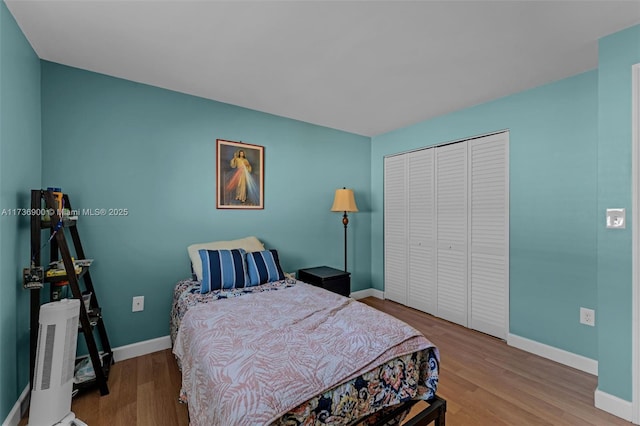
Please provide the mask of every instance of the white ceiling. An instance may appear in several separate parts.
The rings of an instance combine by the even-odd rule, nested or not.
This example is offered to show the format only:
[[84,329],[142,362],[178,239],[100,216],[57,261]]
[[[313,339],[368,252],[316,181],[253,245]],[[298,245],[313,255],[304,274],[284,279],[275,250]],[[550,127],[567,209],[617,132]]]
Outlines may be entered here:
[[640,1],[265,1],[115,1],[5,0],[8,7],[39,57],[50,61],[346,131],[371,136],[597,68],[597,39],[640,22]]

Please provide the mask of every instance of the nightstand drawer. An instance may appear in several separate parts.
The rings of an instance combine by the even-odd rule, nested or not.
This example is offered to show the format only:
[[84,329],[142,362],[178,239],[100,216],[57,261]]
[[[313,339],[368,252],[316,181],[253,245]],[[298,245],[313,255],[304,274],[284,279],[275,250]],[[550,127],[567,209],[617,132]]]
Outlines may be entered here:
[[351,273],[324,266],[311,268],[301,269],[298,272],[298,279],[309,284],[321,287],[338,294],[348,297],[350,293],[350,274]]

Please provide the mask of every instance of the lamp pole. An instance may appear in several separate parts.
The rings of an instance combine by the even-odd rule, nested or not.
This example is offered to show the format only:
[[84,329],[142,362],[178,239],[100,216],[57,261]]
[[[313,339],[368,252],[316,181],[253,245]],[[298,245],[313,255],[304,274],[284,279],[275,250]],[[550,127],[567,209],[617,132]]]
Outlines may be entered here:
[[345,265],[344,267],[344,271],[347,272],[347,226],[349,222],[347,213],[345,210],[342,221],[344,225],[344,261]]

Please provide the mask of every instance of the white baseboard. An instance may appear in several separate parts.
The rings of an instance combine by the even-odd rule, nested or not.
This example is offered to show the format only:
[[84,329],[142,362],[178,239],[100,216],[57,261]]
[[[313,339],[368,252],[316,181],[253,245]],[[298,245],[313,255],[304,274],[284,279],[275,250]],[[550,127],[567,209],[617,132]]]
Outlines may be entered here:
[[632,402],[624,400],[613,395],[603,392],[598,389],[597,388],[594,394],[595,407],[628,421],[632,421],[633,406]]
[[568,366],[585,372],[594,375],[598,376],[598,361],[560,349],[522,337],[512,334],[508,334],[507,339],[507,344],[523,350]]
[[6,419],[3,421],[2,426],[17,426],[25,413],[28,406],[29,388],[29,383],[25,388],[14,405],[12,409],[9,413]]
[[384,295],[382,291],[376,289],[370,288],[363,290],[350,293],[350,297],[357,300],[358,299],[362,299],[368,297],[375,297],[380,299],[384,299],[383,295]]
[[116,362],[144,355],[163,350],[171,348],[171,341],[170,336],[164,336],[158,338],[147,340],[111,349],[113,350],[114,361]]

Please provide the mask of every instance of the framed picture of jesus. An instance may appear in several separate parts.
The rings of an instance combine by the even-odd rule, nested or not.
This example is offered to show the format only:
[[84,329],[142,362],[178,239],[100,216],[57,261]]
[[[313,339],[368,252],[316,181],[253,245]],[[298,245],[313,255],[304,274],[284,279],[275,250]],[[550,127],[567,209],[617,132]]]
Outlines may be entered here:
[[217,139],[216,148],[217,178],[217,209],[264,209],[264,147],[246,143]]

